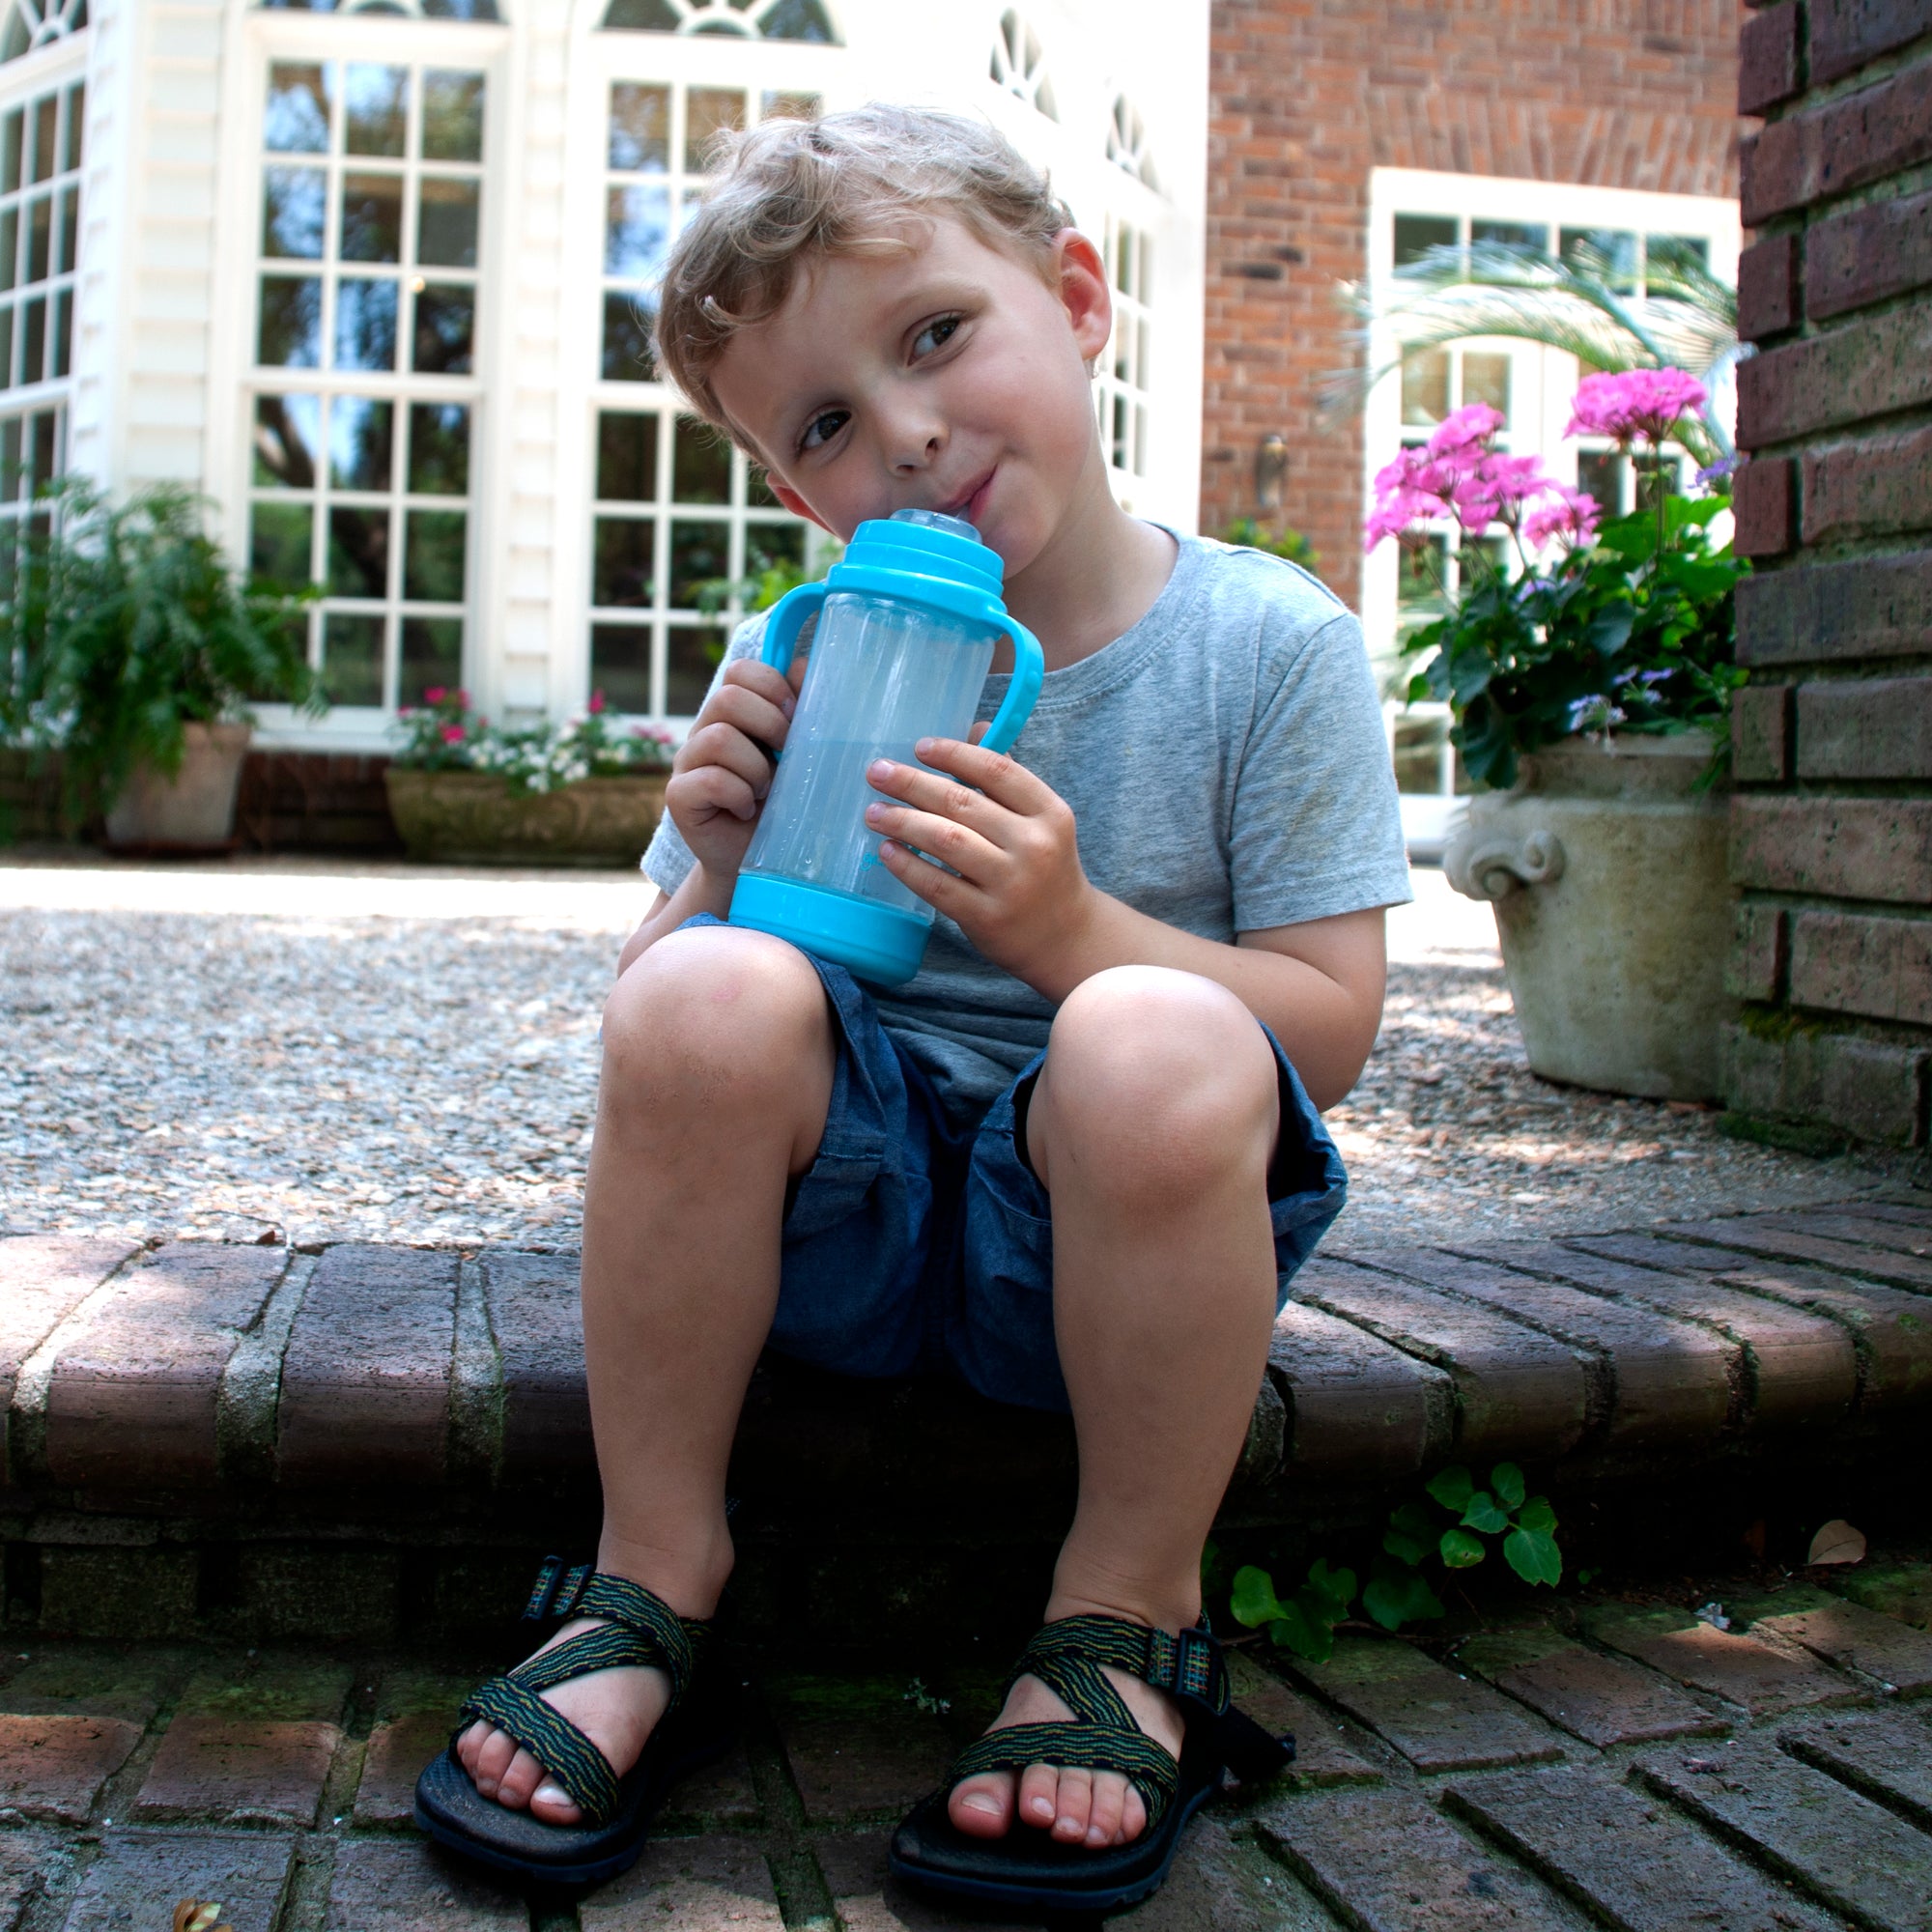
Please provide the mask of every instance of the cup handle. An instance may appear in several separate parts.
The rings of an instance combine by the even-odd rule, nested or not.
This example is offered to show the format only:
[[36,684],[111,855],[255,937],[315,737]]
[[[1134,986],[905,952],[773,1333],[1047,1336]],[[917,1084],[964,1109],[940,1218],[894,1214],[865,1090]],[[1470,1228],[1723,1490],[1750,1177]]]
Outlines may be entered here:
[[1042,685],[1044,666],[1041,649],[1035,636],[1025,627],[1008,617],[1002,627],[1014,646],[1015,663],[1008,692],[980,743],[982,748],[999,753],[1009,751],[1028,721]]
[[763,633],[760,656],[762,662],[783,673],[788,672],[799,633],[805,620],[815,612],[827,593],[827,585],[821,581],[795,586],[773,607]]

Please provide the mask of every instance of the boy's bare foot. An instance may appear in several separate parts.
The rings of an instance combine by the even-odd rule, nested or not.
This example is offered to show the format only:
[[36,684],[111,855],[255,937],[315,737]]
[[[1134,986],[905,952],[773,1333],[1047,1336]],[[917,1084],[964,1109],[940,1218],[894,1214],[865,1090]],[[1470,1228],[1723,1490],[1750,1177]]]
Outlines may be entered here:
[[[1009,1772],[986,1773],[964,1779],[951,1792],[947,1810],[954,1827],[968,1835],[984,1838],[1003,1837],[1013,1823],[1016,1786],[1019,1821],[1049,1832],[1057,1841],[1097,1849],[1133,1842],[1147,1827],[1146,1807],[1140,1793],[1122,1774],[1037,1765],[1016,1777]],[[1184,1720],[1179,1708],[1165,1692],[1114,1668],[1103,1669],[1143,1730],[1178,1760],[1184,1733]],[[1017,1680],[990,1730],[1022,1723],[1067,1719],[1072,1715],[1062,1700],[1030,1674]]]
[[[666,1672],[653,1668],[628,1667],[595,1671],[542,1691],[543,1699],[582,1731],[603,1753],[619,1777],[637,1762],[651,1732],[668,1705],[671,1685]],[[567,1827],[581,1822],[580,1808],[532,1755],[506,1733],[478,1719],[457,1739],[456,1753],[481,1795],[511,1808],[526,1808],[541,1822]],[[601,1618],[569,1621],[534,1654],[540,1655],[579,1633],[600,1627]]]

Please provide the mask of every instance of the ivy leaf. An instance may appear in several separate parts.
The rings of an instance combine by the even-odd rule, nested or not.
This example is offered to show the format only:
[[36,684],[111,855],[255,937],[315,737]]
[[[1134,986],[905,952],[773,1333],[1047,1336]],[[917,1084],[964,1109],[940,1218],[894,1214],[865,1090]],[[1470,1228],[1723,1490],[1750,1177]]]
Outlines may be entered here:
[[1520,1527],[1532,1533],[1552,1534],[1557,1526],[1557,1519],[1553,1508],[1546,1496],[1536,1496],[1527,1500],[1517,1513],[1516,1520]]
[[1432,1546],[1428,1540],[1416,1538],[1391,1528],[1382,1538],[1382,1549],[1399,1562],[1412,1566],[1420,1564],[1428,1554]]
[[1267,1572],[1252,1565],[1241,1567],[1236,1574],[1230,1595],[1230,1608],[1236,1621],[1249,1628],[1258,1628],[1283,1617],[1288,1607],[1279,1603],[1275,1595],[1272,1577]]
[[1310,1596],[1330,1613],[1328,1619],[1331,1624],[1345,1616],[1356,1594],[1356,1578],[1353,1572],[1346,1568],[1332,1569],[1324,1559],[1317,1559],[1311,1566],[1303,1591],[1297,1593],[1297,1602]]
[[1525,1493],[1524,1479],[1520,1466],[1512,1463],[1502,1463],[1492,1470],[1491,1487],[1500,1505],[1506,1510],[1516,1510],[1523,1501]]
[[1444,1565],[1453,1569],[1469,1568],[1484,1561],[1486,1548],[1480,1538],[1460,1527],[1450,1527],[1442,1532],[1439,1542],[1439,1552]]
[[1510,1526],[1508,1515],[1486,1491],[1478,1491],[1471,1496],[1461,1520],[1464,1526],[1489,1534],[1498,1533]]
[[1511,1566],[1523,1580],[1532,1584],[1555,1585],[1561,1579],[1562,1564],[1560,1551],[1552,1537],[1545,1532],[1519,1528],[1511,1532],[1504,1542],[1504,1554]]
[[1459,1512],[1467,1504],[1475,1490],[1473,1479],[1468,1469],[1462,1465],[1453,1465],[1438,1472],[1425,1486],[1428,1493],[1445,1508]]
[[1377,1624],[1389,1631],[1399,1630],[1404,1623],[1443,1616],[1442,1605],[1417,1570],[1385,1557],[1377,1557],[1371,1579],[1363,1591],[1363,1607]]
[[1324,1621],[1308,1619],[1296,1605],[1283,1605],[1284,1614],[1268,1626],[1268,1635],[1274,1644],[1313,1662],[1323,1662],[1332,1655],[1333,1645],[1332,1628]]

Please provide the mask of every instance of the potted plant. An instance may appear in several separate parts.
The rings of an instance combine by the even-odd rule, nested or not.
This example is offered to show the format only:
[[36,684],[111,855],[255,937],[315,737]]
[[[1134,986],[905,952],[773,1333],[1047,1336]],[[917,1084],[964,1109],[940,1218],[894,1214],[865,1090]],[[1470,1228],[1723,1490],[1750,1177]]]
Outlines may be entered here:
[[1406,640],[1405,654],[1421,659],[1407,695],[1450,705],[1453,740],[1479,790],[1443,861],[1451,885],[1494,903],[1506,972],[1531,1068],[1550,1078],[1591,1088],[1656,1097],[1709,1099],[1719,1094],[1719,1040],[1732,898],[1724,865],[1728,703],[1743,676],[1733,665],[1733,589],[1745,567],[1709,531],[1727,504],[1721,465],[1700,473],[1701,497],[1662,487],[1656,456],[1686,412],[1703,406],[1703,386],[1680,370],[1638,370],[1585,378],[1567,433],[1610,436],[1654,481],[1634,513],[1605,522],[1594,500],[1548,478],[1539,460],[1496,451],[1497,412],[1476,404],[1458,412],[1378,474],[1367,546],[1392,537],[1433,557],[1432,533],[1459,526],[1465,581],[1439,618]]
[[619,731],[609,723],[602,692],[594,693],[586,713],[564,724],[500,728],[472,711],[466,691],[426,691],[426,705],[401,712],[402,742],[384,775],[392,816],[412,858],[466,863],[636,864],[657,826],[675,748],[664,726],[640,724]]
[[240,582],[202,526],[202,500],[178,485],[154,486],[117,508],[88,483],[73,478],[53,487],[26,523],[0,598],[0,730],[42,755],[59,753],[64,808],[71,822],[86,823],[102,814],[109,846],[183,852],[226,848],[231,840],[236,796],[249,736],[251,699],[282,699],[313,715],[325,707],[298,626],[289,621],[313,589]]

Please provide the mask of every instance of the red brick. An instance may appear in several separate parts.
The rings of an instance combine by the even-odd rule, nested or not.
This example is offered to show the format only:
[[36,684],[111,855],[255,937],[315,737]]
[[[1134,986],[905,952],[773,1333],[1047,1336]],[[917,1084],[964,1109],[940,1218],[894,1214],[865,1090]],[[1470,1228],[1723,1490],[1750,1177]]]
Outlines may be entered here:
[[444,1475],[458,1262],[453,1255],[346,1243],[327,1251],[310,1281],[286,1348],[278,1418],[277,1466],[281,1480],[292,1485],[360,1484],[388,1486],[436,1483]]
[[414,1786],[422,1771],[450,1743],[455,1708],[445,1713],[418,1713],[375,1724],[366,1747],[354,1807],[355,1823],[365,1826],[402,1826],[412,1817]]
[[1798,741],[1797,776],[1803,779],[1932,779],[1932,676],[1808,683],[1799,688],[1797,702]]
[[583,1932],[657,1932],[660,1927],[676,1927],[678,1932],[781,1932],[782,1922],[769,1865],[754,1845],[722,1836],[696,1839],[653,1838],[638,1865],[582,1900],[577,1913]]
[[[1882,200],[1850,210],[1810,226],[1805,237],[1804,271],[1806,314],[1821,321],[1932,282],[1932,193],[1913,197]],[[1740,307],[1743,303],[1743,261],[1741,257]]]
[[1740,115],[1756,115],[1793,95],[1799,90],[1800,10],[1795,0],[1781,0],[1781,4],[1767,7],[1748,17],[1741,28],[1738,104]]
[[1771,1117],[1829,1122],[1862,1140],[1900,1147],[1919,1144],[1925,1136],[1927,1053],[1916,1048],[1848,1034],[1802,1028],[1783,1037],[1769,1037],[1733,1026],[1724,1036],[1725,1093],[1730,1104],[1739,1111]]
[[1932,1293],[1932,1261],[1903,1245],[1867,1245],[1856,1215],[1796,1210],[1707,1221],[1665,1224],[1659,1232],[1683,1240],[1709,1241],[1756,1255],[1835,1268],[1898,1287]]
[[341,1734],[333,1724],[310,1721],[266,1721],[185,1716],[174,1719],[150,1768],[131,1814],[137,1822],[159,1823],[197,1818],[215,1822],[306,1826],[314,1824],[327,1776]]
[[1792,1640],[1831,1662],[1860,1672],[1903,1694],[1916,1695],[1932,1690],[1932,1636],[1863,1606],[1813,1593],[1818,1600],[1797,1608],[1761,1614],[1751,1627]]
[[48,1236],[0,1237],[0,1481],[8,1474],[8,1429],[17,1377],[23,1364],[86,1296],[137,1251],[131,1243],[110,1239]]
[[1804,911],[1795,916],[1792,956],[1791,1000],[1797,1006],[1932,1026],[1932,921]]
[[41,1556],[41,1628],[49,1634],[114,1639],[179,1637],[195,1626],[199,1561],[194,1550],[163,1546],[43,1546]]
[[337,1844],[323,1932],[419,1932],[432,1925],[449,1932],[525,1932],[531,1918],[525,1900],[479,1871],[419,1840],[400,1843],[352,1840]]
[[1781,1745],[1803,1762],[1816,1766],[1918,1824],[1921,1830],[1932,1831],[1932,1731],[1921,1715],[1891,1710],[1832,1719],[1784,1730]]
[[584,1371],[579,1291],[581,1268],[576,1257],[488,1253],[479,1261],[501,1366],[502,1385],[502,1473],[504,1480],[561,1476],[589,1477],[596,1467]]
[[1400,1477],[1419,1469],[1431,1451],[1433,1418],[1445,1446],[1454,1397],[1447,1377],[1350,1322],[1292,1300],[1276,1319],[1269,1355],[1270,1376],[1288,1397],[1290,1463],[1296,1471],[1320,1472],[1330,1467],[1364,1477]]
[[243,1932],[263,1932],[274,1922],[291,1889],[298,1847],[294,1839],[258,1833],[166,1833],[114,1831],[103,1833],[100,1854],[87,1870],[63,1922],[66,1932],[96,1932],[96,1928],[126,1928],[126,1932],[168,1932],[178,1900],[187,1897],[222,1904],[224,1920]]
[[1735,907],[1732,949],[1728,955],[1725,987],[1734,998],[1772,1003],[1782,998],[1784,974],[1788,956],[1788,917],[1781,908],[1744,900]]
[[1813,85],[1838,79],[1865,63],[1932,30],[1932,0],[1810,0],[1808,67]]
[[0,1717],[0,1804],[32,1818],[77,1824],[86,1820],[103,1785],[125,1762],[141,1739],[141,1725],[116,1719],[82,1716],[9,1717]]
[[1738,305],[1740,337],[1754,343],[1794,327],[1801,314],[1798,273],[1800,258],[1797,238],[1788,234],[1765,237],[1742,252],[1739,263]]
[[1384,1774],[1344,1742],[1345,1730],[1329,1713],[1293,1692],[1273,1673],[1241,1652],[1229,1651],[1228,1663],[1235,1700],[1247,1715],[1276,1736],[1291,1735],[1295,1739],[1295,1757],[1284,1776],[1301,1786],[1317,1786],[1379,1781]]
[[880,1679],[855,1688],[850,1681],[795,1677],[776,1679],[767,1687],[784,1747],[809,1820],[823,1823],[904,1810],[936,1787],[957,1747],[951,1733],[937,1717],[905,1700],[903,1680]]
[[1866,556],[1755,573],[1740,581],[1737,593],[1738,661],[1750,667],[1932,654],[1932,549],[1898,554]]
[[1770,215],[1820,202],[1828,197],[1903,171],[1932,156],[1932,64],[1909,69],[1859,92],[1770,123],[1745,152],[1742,172],[1742,216],[1747,227],[1759,227]]
[[1780,781],[1789,777],[1791,699],[1791,685],[1749,685],[1732,695],[1732,775],[1739,783]]
[[1548,1629],[1481,1634],[1458,1648],[1457,1662],[1576,1736],[1598,1747],[1682,1736],[1722,1733],[1729,1725],[1671,1684],[1616,1658],[1604,1656]]
[[1738,444],[1747,450],[1932,402],[1932,303],[1894,310],[1846,324],[1820,335],[1770,349],[1742,363],[1738,370]]
[[1804,458],[1803,534],[1807,545],[1831,539],[1885,535],[1932,527],[1932,426],[1918,431],[1807,451]]
[[96,1487],[211,1487],[219,1481],[215,1416],[221,1377],[242,1332],[255,1322],[288,1263],[285,1249],[177,1240],[127,1268],[63,1349],[54,1368],[47,1402],[46,1440],[49,1468],[57,1481]]
[[1918,904],[1932,903],[1932,800],[1897,799],[1785,798],[1745,795],[1731,801],[1730,872],[1734,881],[1745,888]]
[[1783,458],[1761,458],[1747,462],[1735,472],[1733,504],[1735,523],[1734,548],[1739,555],[1757,558],[1780,554],[1792,547],[1796,516],[1794,465]]
[[1741,1634],[1721,1631],[1676,1611],[1630,1612],[1608,1609],[1589,1615],[1585,1625],[1591,1636],[1679,1682],[1745,1708],[1755,1719],[1814,1705],[1853,1701],[1862,1694],[1855,1684],[1819,1663],[1791,1657]]

